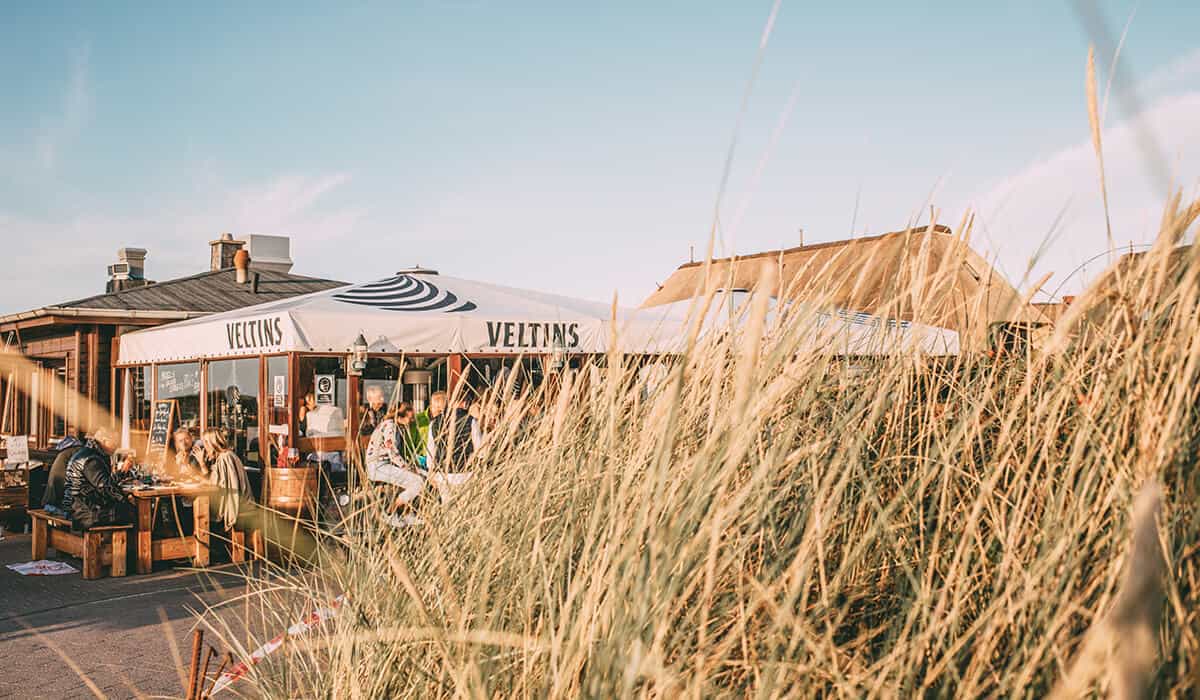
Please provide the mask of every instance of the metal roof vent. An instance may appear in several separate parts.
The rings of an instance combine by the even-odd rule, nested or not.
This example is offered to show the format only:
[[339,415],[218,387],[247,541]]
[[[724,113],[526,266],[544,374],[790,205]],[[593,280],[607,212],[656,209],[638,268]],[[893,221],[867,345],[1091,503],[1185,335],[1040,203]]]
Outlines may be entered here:
[[413,267],[401,269],[396,272],[396,276],[409,275],[422,275],[435,276],[440,273],[436,270],[421,267],[418,265]]

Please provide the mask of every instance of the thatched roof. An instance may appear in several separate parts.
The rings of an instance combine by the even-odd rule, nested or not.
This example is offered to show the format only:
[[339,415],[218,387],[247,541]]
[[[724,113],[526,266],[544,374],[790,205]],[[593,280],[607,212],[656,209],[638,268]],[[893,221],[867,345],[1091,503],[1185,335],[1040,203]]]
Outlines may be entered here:
[[774,288],[771,295],[948,328],[983,339],[989,324],[996,322],[1027,322],[1044,320],[1038,311],[1026,303],[1008,281],[947,227],[935,226],[873,236],[713,260],[710,267],[703,262],[684,264],[642,304],[647,307],[688,299],[715,289],[752,289],[765,282]]
[[1190,244],[1168,248],[1164,247],[1122,254],[1107,270],[1086,289],[1079,301],[1086,306],[1080,317],[1092,323],[1101,323],[1118,308],[1124,308],[1127,313],[1139,316],[1159,301],[1159,297],[1171,293],[1182,281],[1186,273],[1195,269],[1200,249]]

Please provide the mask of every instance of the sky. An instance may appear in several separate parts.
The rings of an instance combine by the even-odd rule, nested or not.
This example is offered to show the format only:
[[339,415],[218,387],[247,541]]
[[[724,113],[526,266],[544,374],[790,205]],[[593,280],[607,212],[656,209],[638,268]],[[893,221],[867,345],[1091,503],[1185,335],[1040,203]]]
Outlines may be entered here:
[[701,257],[718,217],[717,254],[738,254],[901,229],[931,216],[957,229],[967,211],[976,215],[971,243],[1023,290],[1050,274],[1037,298],[1077,291],[1104,266],[1108,245],[1096,158],[1090,138],[1085,79],[1089,44],[1095,45],[1113,240],[1126,248],[1151,241],[1170,189],[1200,196],[1200,3],[1090,1],[928,2],[620,1],[606,3],[431,0],[394,3],[31,3],[6,6],[0,28],[0,314],[97,294],[120,246],[147,248],[147,277],[162,280],[206,270],[209,241],[226,232],[290,235],[295,272],[350,281],[377,279],[418,263],[451,275],[636,306],[693,251]]

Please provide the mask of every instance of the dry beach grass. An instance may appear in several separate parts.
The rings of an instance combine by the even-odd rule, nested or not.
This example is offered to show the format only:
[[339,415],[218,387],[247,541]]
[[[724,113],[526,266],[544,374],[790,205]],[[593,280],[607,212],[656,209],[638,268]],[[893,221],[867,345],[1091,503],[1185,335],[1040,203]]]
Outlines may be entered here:
[[381,524],[375,502],[353,513],[316,568],[274,569],[252,582],[248,606],[274,630],[345,592],[346,608],[312,635],[294,639],[253,673],[245,690],[277,697],[870,696],[1076,696],[1091,689],[1121,695],[1193,696],[1199,690],[1197,460],[1200,449],[1200,270],[1195,251],[1168,256],[1200,211],[1174,201],[1164,217],[1159,243],[1135,272],[1076,304],[1039,348],[999,357],[975,351],[935,362],[904,355],[854,363],[805,350],[805,319],[767,316],[764,302],[753,301],[736,333],[696,334],[655,391],[645,392],[634,369],[613,358],[596,378],[573,374],[546,392],[507,404],[479,459],[477,476],[447,504],[423,504],[424,527],[395,530]]

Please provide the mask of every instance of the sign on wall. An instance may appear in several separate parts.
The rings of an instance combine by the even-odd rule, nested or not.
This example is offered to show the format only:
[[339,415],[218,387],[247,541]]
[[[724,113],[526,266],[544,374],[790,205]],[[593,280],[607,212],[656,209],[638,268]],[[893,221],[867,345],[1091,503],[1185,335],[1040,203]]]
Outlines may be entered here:
[[29,461],[28,436],[11,436],[6,439],[7,455],[4,461],[4,468],[14,468]]
[[322,374],[314,376],[314,392],[317,405],[334,404],[334,395],[336,384],[336,379],[334,375]]

